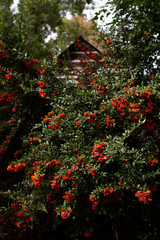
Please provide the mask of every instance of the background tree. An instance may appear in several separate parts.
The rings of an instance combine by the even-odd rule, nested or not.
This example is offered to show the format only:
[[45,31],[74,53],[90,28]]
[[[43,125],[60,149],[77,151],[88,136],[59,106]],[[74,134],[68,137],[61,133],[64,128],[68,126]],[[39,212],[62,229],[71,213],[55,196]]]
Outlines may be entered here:
[[[40,1],[20,0],[18,6],[18,12],[14,14],[11,10],[11,6],[14,1],[1,1],[1,26],[3,30],[2,38],[10,42],[13,47],[13,40],[14,42],[14,46],[17,50],[21,52],[28,53],[34,58],[44,59],[44,57],[47,59],[52,48],[51,43],[46,42],[46,38],[52,33],[56,33],[58,27],[58,29],[60,38],[60,31],[62,32],[64,28],[63,24],[63,20],[67,13],[70,13],[73,17],[73,15],[78,14],[83,18],[83,11],[88,4],[93,1],[59,1],[55,0],[49,1]],[[74,17],[74,23],[78,18]],[[65,19],[64,23],[65,27],[67,23]],[[81,22],[77,20],[77,25]]]
[[[19,12],[16,15],[17,20],[16,21],[20,29],[20,33],[18,33],[22,36],[23,46],[25,44],[26,52],[30,52],[34,58],[45,58],[50,50],[50,45],[45,41],[47,36],[52,32],[56,32],[56,28],[61,25],[62,25],[62,21],[64,17],[65,17],[67,13],[73,14],[77,13],[82,14],[87,2],[86,0],[82,1],[62,1],[54,0],[50,1],[48,0],[44,1],[40,0],[36,1],[25,0],[20,0],[18,7]],[[88,1],[88,3],[90,2],[92,1]]]
[[88,20],[85,16],[81,15],[75,15],[70,19],[64,18],[63,22],[61,26],[57,27],[56,32],[57,35],[55,40],[51,39],[49,43],[50,45],[54,50],[55,51],[61,52],[65,50],[67,46],[68,46],[72,43],[81,35],[92,44],[97,47],[97,43],[95,38],[94,37],[94,36],[95,30],[93,29],[92,22]]

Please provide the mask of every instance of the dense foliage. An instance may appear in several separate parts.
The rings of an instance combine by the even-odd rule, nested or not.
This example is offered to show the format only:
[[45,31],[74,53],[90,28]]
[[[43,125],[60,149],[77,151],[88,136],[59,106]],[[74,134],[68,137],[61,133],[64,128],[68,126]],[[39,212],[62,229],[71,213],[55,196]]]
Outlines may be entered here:
[[[99,35],[100,41],[104,43],[104,53],[99,58],[78,40],[77,44],[78,48],[91,56],[99,67],[97,71],[87,58],[82,59],[82,68],[79,72],[75,70],[76,80],[72,80],[62,77],[62,66],[61,61],[52,55],[46,65],[35,59],[29,59],[14,49],[14,45],[4,41],[0,43],[0,73],[1,77],[0,88],[0,103],[1,117],[0,121],[1,143],[0,155],[1,177],[1,216],[0,220],[2,238],[13,239],[13,235],[18,239],[25,238],[44,239],[48,233],[48,239],[81,239],[89,238],[94,239],[151,239],[158,240],[160,236],[159,226],[160,220],[159,198],[160,184],[159,178],[160,136],[159,108],[160,96],[159,89],[160,85],[159,66],[159,29],[150,21],[144,25],[144,32],[140,32],[138,22],[142,19],[134,9],[141,9],[140,14],[145,13],[147,1],[127,1],[113,1],[115,9],[115,22],[105,31],[100,31]],[[149,9],[159,17],[159,13],[153,2]],[[124,18],[127,17],[123,3],[128,6],[129,22]]]

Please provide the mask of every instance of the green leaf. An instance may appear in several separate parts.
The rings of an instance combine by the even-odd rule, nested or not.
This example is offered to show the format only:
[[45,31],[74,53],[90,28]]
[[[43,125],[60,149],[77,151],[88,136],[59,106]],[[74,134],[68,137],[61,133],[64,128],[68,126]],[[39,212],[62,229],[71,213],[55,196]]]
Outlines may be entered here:
[[38,203],[36,207],[37,210],[44,211],[44,212],[48,213],[47,209],[46,208],[42,202],[38,202]]

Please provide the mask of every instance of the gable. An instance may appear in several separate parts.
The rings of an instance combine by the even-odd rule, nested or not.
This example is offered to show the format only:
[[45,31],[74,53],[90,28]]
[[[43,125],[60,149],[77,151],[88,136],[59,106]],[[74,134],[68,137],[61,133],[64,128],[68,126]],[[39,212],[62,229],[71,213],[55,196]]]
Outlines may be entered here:
[[86,40],[81,36],[76,40],[76,41],[71,44],[68,48],[59,55],[59,62],[61,66],[69,67],[70,68],[81,67],[81,63],[84,59],[88,59],[89,61],[90,62],[95,63],[99,61],[100,55],[103,53],[95,47]]

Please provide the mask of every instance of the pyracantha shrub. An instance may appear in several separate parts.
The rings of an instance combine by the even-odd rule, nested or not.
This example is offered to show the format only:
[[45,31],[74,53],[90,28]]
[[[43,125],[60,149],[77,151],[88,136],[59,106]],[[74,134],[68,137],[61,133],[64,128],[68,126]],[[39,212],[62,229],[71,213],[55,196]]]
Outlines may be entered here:
[[[129,72],[127,62],[122,60],[118,53],[117,42],[106,34],[101,32],[100,36],[105,40],[104,51],[103,55],[97,56],[78,40],[77,45],[78,49],[86,54],[86,58],[81,60],[81,69],[74,69],[74,79],[64,78],[63,63],[61,59],[54,59],[47,65],[43,65],[35,59],[22,59],[18,56],[13,55],[1,44],[1,69],[0,101],[1,119],[0,123],[1,139],[1,146],[0,153],[2,170],[1,199],[1,209],[2,215],[0,222],[5,236],[7,227],[7,239],[12,238],[14,233],[17,239],[32,237],[43,239],[48,232],[57,239],[83,239],[87,237],[91,239],[100,239],[105,236],[112,239],[122,232],[131,232],[134,236],[130,235],[130,239],[141,239],[145,232],[147,240],[153,233],[155,238],[160,234],[158,228],[159,220],[159,161],[160,155],[159,132],[160,128],[159,117],[159,75],[148,73],[144,67],[144,75],[140,77],[136,66]],[[143,63],[143,58],[138,62]],[[127,225],[127,230],[123,228]],[[155,224],[155,215],[157,220]]]

